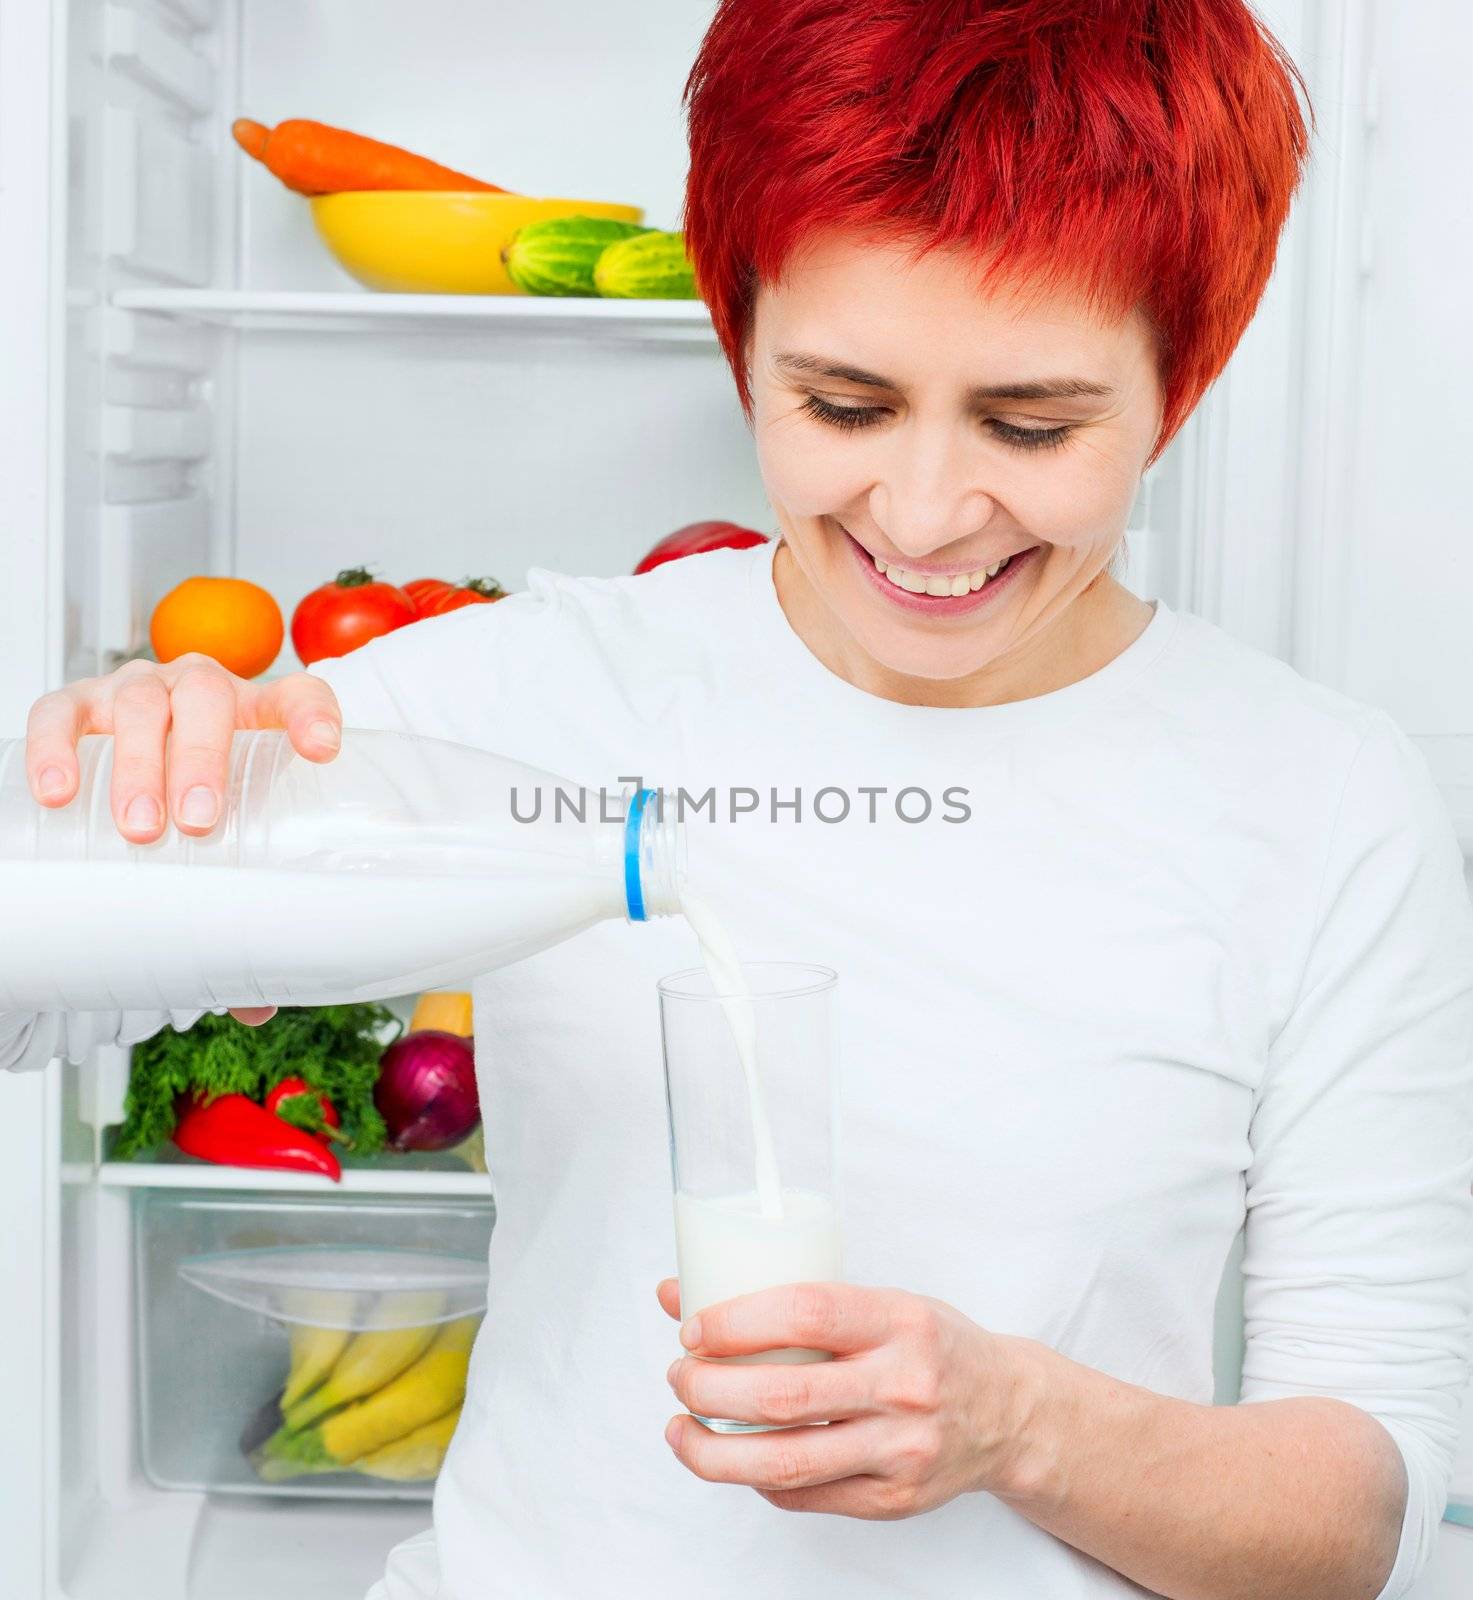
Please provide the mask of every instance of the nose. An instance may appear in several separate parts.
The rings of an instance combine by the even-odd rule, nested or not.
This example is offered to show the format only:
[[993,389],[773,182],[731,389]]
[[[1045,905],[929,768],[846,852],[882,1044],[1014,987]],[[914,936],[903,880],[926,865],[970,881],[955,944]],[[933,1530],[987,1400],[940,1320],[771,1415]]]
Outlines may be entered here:
[[904,555],[921,559],[984,529],[997,510],[996,500],[978,480],[980,465],[973,450],[948,427],[906,430],[910,436],[896,439],[894,453],[868,494],[869,516],[895,550]]

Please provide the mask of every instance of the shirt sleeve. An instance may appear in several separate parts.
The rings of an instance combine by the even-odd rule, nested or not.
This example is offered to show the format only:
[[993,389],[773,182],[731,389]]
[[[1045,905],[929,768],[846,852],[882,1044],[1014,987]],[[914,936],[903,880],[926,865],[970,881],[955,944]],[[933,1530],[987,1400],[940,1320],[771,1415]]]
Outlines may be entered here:
[[1470,1352],[1469,1284],[1473,1250],[1473,918],[1454,829],[1422,755],[1388,716],[1376,711],[1347,776],[1321,868],[1317,901],[1294,1006],[1273,1043],[1251,1121],[1245,1222],[1243,1402],[1308,1395],[1335,1397],[1364,1409],[1382,1424],[1399,1449],[1406,1469],[1407,1496],[1395,1565],[1377,1600],[1404,1596],[1427,1560],[1446,1504]]
[[509,695],[526,702],[558,679],[559,630],[547,624],[559,614],[561,597],[556,575],[533,569],[528,589],[488,605],[471,606],[388,633],[343,657],[321,660],[307,670],[331,686],[338,698],[346,726],[418,734],[481,748],[495,748],[499,717]]
[[[88,1012],[0,1013],[0,1069],[16,1071],[39,1070],[62,1055],[74,1064],[81,1064],[95,1047],[105,1044],[130,1045],[143,1041],[170,1025],[180,1032],[190,1027],[205,1011],[173,1009]],[[212,1014],[223,1015],[226,1007],[213,1007]]]
[[[557,576],[537,569],[529,577],[529,590],[488,606],[473,606],[393,632],[344,657],[320,661],[308,669],[335,690],[347,726],[406,732],[488,747],[499,696],[506,692],[528,692],[554,668],[557,644],[544,621],[559,610]],[[29,1014],[0,1012],[0,1070],[37,1070],[61,1055],[79,1065],[98,1044],[135,1045],[170,1025],[182,1032],[200,1017],[202,1009]]]

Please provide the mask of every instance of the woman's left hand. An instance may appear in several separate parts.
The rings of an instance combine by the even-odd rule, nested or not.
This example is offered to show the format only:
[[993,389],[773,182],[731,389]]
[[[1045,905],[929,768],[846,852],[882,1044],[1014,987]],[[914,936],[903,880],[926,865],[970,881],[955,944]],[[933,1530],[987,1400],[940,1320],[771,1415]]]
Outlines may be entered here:
[[[1004,1490],[1015,1481],[1036,1383],[1025,1340],[991,1333],[940,1301],[899,1291],[827,1283],[793,1285],[748,1295],[705,1309],[681,1331],[689,1354],[673,1363],[667,1379],[689,1411],[735,1421],[777,1424],[781,1432],[720,1435],[686,1415],[673,1418],[665,1437],[683,1464],[702,1479],[752,1486],[778,1508],[893,1520],[926,1512],[970,1490]],[[832,1351],[835,1359],[826,1362],[736,1365],[705,1359],[792,1348]],[[670,1278],[659,1285],[660,1302],[670,1316],[679,1318],[678,1285]]]

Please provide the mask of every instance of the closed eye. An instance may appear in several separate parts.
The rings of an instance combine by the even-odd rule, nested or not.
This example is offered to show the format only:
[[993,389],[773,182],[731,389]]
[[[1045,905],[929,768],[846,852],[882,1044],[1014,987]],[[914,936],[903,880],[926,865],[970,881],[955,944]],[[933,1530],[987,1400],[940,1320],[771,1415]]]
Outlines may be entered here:
[[[889,412],[887,407],[836,405],[810,393],[806,398],[801,409],[828,425],[846,432],[875,425]],[[1034,451],[1060,446],[1073,430],[1073,425],[1066,424],[1042,428],[1019,427],[996,418],[987,418],[985,424],[995,437],[1015,448],[1026,451]]]

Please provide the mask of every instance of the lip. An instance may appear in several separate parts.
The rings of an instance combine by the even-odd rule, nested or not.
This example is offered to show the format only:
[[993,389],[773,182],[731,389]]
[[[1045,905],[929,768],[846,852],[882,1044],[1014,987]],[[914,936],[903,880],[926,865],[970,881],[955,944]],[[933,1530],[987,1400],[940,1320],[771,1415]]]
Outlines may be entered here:
[[1009,588],[1019,570],[1029,567],[1039,552],[1040,546],[1031,547],[1012,556],[1007,568],[996,577],[988,580],[981,589],[961,596],[934,596],[913,594],[898,587],[877,571],[871,554],[844,528],[836,523],[851,548],[860,567],[870,584],[892,604],[913,614],[933,618],[969,615],[987,606]]

